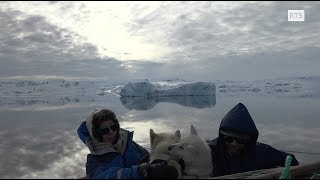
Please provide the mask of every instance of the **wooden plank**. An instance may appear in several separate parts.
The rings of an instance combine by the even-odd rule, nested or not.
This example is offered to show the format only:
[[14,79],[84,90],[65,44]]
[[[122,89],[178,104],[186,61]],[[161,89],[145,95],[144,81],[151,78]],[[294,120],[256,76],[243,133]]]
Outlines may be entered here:
[[[211,179],[278,179],[281,175],[284,169],[284,167],[280,167],[276,168],[266,169],[251,171],[222,176],[208,178]],[[314,163],[303,165],[289,167],[293,178],[306,177],[311,177],[314,172],[320,173],[320,161]]]
[[239,173],[228,175],[221,176],[208,178],[211,179],[241,179],[246,178],[251,176],[255,176],[268,173],[272,172],[276,170],[281,169],[282,171],[282,167],[280,168],[276,168],[264,169],[251,171]]
[[[293,178],[301,176],[311,175],[315,172],[320,172],[320,161],[318,162],[317,162],[305,165],[295,166],[290,167],[290,170]],[[282,170],[276,170],[276,171],[261,175],[253,177],[251,178],[256,179],[277,179],[281,176],[283,169],[282,167]],[[251,179],[250,177],[249,179]]]

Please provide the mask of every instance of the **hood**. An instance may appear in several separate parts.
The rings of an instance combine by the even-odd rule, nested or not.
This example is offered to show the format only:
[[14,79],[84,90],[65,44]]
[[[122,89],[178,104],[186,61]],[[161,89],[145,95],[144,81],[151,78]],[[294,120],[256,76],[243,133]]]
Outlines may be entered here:
[[92,118],[95,113],[101,110],[102,109],[97,108],[93,110],[89,115],[86,120],[86,125],[90,135],[92,139],[95,139],[93,135],[92,126]]
[[120,128],[120,132],[119,141],[115,144],[114,145],[106,142],[100,142],[90,136],[89,127],[87,127],[87,122],[85,121],[80,124],[80,125],[77,131],[78,135],[81,140],[89,149],[91,153],[91,154],[95,154],[97,155],[106,153],[111,152],[117,152],[122,153],[125,151],[127,143],[132,141],[133,136],[133,132]]
[[220,136],[220,130],[233,131],[238,133],[250,135],[254,143],[257,141],[259,133],[252,118],[249,113],[246,107],[241,103],[239,103],[226,114],[222,120],[219,129],[219,138]]

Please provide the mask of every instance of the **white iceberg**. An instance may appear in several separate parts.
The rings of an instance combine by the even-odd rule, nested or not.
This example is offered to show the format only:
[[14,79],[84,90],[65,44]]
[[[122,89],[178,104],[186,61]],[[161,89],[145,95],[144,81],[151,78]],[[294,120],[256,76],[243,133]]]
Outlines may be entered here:
[[121,90],[120,92],[120,96],[123,97],[147,97],[168,96],[211,96],[215,95],[215,84],[211,82],[198,82],[181,84],[177,84],[176,86],[168,88],[169,87],[163,88],[157,84],[156,85],[150,82],[130,82],[126,84],[125,84]]

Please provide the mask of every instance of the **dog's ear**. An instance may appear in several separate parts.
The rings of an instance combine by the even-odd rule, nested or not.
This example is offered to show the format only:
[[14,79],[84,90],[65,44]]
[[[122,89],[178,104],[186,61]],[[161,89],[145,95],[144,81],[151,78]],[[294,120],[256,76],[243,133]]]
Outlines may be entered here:
[[180,130],[176,130],[175,135],[176,136],[177,136],[180,140],[181,136]]
[[154,129],[150,129],[150,138],[152,143],[153,139],[158,135],[152,130]]
[[194,126],[191,124],[191,134],[195,135],[199,135],[198,134]]

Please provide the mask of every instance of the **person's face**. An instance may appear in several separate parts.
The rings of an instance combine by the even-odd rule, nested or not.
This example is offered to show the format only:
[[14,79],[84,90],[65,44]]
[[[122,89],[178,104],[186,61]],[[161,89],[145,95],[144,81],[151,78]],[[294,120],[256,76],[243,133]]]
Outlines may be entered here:
[[223,139],[225,143],[226,148],[228,153],[231,157],[237,156],[241,154],[245,148],[247,143],[249,143],[250,139],[250,136],[242,136],[240,137],[233,134],[234,135],[230,135],[230,134],[228,135],[223,135]]
[[106,142],[112,143],[115,139],[116,138],[117,130],[119,130],[119,125],[117,124],[113,124],[115,123],[111,120],[106,120],[108,121],[103,121],[100,125],[100,130],[102,134],[103,141]]

